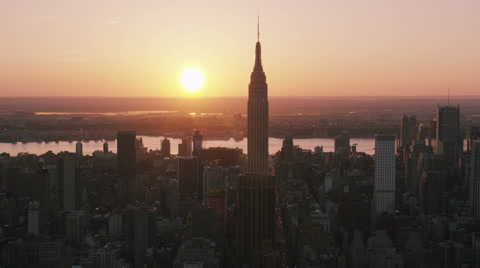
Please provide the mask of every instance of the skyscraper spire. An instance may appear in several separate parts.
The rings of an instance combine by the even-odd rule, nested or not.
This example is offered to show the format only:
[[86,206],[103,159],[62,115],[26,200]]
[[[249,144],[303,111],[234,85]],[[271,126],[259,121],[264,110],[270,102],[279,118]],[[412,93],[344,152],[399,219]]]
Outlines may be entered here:
[[259,15],[258,13],[257,22],[257,42],[259,42],[260,33],[259,28]]
[[[256,53],[255,61],[254,70],[255,71],[263,73],[263,69],[261,59],[261,46],[259,40],[260,35],[259,26],[259,16],[258,14],[257,21],[257,40],[255,53]],[[262,77],[262,75],[258,73],[257,77]],[[263,76],[265,76],[264,73]],[[253,73],[252,74],[253,76]]]
[[447,99],[448,97],[447,102],[447,106],[449,106],[450,95],[449,91],[450,93],[450,84],[448,84],[448,94],[447,92],[448,96]]

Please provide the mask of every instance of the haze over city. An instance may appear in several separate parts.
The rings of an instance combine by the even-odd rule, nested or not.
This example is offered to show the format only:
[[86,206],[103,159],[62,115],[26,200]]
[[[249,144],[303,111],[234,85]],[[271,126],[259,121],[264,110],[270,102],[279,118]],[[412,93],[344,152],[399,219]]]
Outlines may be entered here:
[[[478,32],[480,25],[480,2],[473,0],[458,1],[454,0],[394,1],[369,0],[365,1],[213,1],[124,1],[110,0],[62,1],[58,0],[30,1],[5,0],[0,5],[0,97],[91,96],[114,97],[198,97],[247,96],[246,85],[252,63],[253,51],[252,38],[256,38],[257,17],[259,13],[265,66],[269,71],[268,82],[271,96],[416,96],[445,95],[450,85],[452,95],[477,95],[480,84],[480,36]],[[182,71],[193,66],[200,70],[206,79],[202,89],[194,93],[185,91],[178,80]]]
[[23,1],[5,0],[0,8],[0,268],[215,268],[226,267],[249,268],[469,268],[480,267],[480,52],[480,1],[372,1],[149,1],[145,0]]

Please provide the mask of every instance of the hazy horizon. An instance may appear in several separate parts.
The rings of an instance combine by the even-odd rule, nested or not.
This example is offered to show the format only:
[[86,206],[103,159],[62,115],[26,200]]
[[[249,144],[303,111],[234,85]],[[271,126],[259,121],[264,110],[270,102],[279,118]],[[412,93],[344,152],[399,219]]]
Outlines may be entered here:
[[[55,97],[51,98],[45,97],[41,98],[25,97],[23,98],[0,98],[0,111],[13,112],[17,111],[34,112],[88,113],[134,112],[141,111],[174,111],[184,113],[221,113],[226,114],[247,113],[246,97],[211,97],[193,98],[171,97],[141,97],[137,98],[131,97],[105,97],[101,98],[95,97]],[[477,110],[480,97],[450,98],[446,96],[429,97],[321,97],[269,97],[270,114],[294,114],[298,113],[313,114],[340,113],[375,111],[380,112],[389,110],[408,114],[417,112],[434,111],[438,105],[460,105],[465,112]]]
[[[257,39],[257,15],[260,14],[260,36],[264,69],[266,73],[270,96],[314,96],[396,96],[401,95],[426,96],[446,92],[450,86],[451,94],[466,95],[477,94],[480,88],[480,34],[479,1],[471,0],[460,1],[412,0],[391,2],[374,0],[322,1],[249,1],[229,2],[211,0],[201,1],[128,1],[106,0],[64,1],[58,0],[28,1],[5,0],[0,11],[0,30],[2,37],[0,44],[0,97],[57,96],[154,97],[180,97],[247,96],[249,77],[253,67],[255,43]],[[193,65],[204,73],[206,84],[197,93],[187,93],[179,83],[179,76],[184,69]]]
[[[269,96],[269,98],[279,98],[283,99],[287,98],[294,99],[309,99],[313,98],[318,99],[367,99],[365,100],[372,99],[439,99],[462,100],[465,98],[471,99],[472,98],[480,98],[480,94],[476,95],[457,95],[453,96],[443,95],[419,95],[415,96],[411,95],[397,95],[393,96],[389,95],[359,95],[317,96],[304,96],[300,95],[284,96]],[[187,96],[164,96],[166,97],[158,96],[0,96],[0,99],[75,99],[79,99],[83,98],[86,99],[149,99],[153,98],[162,99],[212,99],[247,99],[249,96],[199,96],[195,97]]]

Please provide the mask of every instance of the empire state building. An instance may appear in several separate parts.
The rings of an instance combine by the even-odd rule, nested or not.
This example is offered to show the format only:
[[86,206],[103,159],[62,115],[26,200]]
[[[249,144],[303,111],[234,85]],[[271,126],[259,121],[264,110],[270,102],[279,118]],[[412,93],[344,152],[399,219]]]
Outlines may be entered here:
[[265,174],[270,173],[269,169],[268,158],[268,117],[269,109],[266,76],[263,70],[261,59],[261,45],[258,37],[255,53],[256,55],[254,68],[251,74],[251,80],[249,86],[248,113],[248,173]]

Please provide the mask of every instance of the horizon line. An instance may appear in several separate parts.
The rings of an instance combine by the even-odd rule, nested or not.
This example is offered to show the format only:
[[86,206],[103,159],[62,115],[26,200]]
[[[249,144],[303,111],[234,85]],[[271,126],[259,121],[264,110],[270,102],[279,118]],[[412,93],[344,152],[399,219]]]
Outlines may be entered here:
[[[228,98],[248,98],[248,96],[199,96],[195,97],[187,96],[0,96],[0,99],[30,99],[34,98],[45,99],[53,99],[68,98],[72,99],[85,98],[93,98],[104,99],[108,98],[113,99],[136,99],[151,98],[178,99],[205,99]],[[350,98],[447,98],[443,95],[422,95],[418,96],[410,95],[353,95],[349,96],[339,95],[315,96],[307,95],[278,95],[276,96],[269,96],[269,98],[295,98],[299,99],[308,98],[318,98],[316,99],[326,98],[330,99],[335,98],[343,98],[341,99]],[[480,93],[479,95],[475,95],[462,95],[450,96],[450,99],[469,98],[475,97],[480,98]]]

